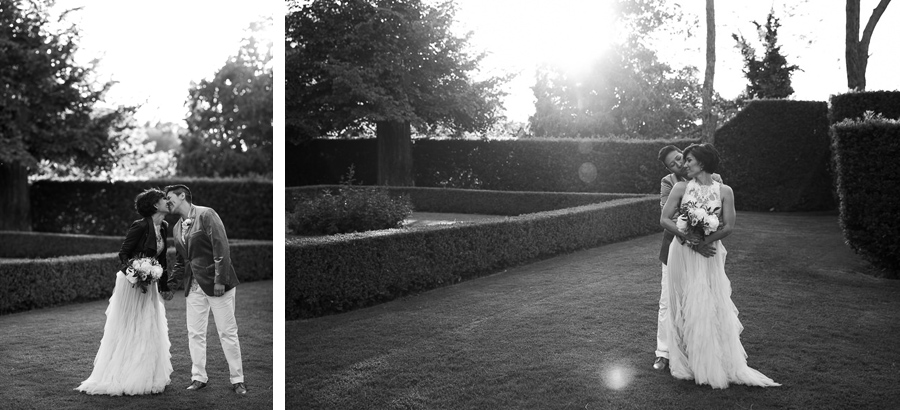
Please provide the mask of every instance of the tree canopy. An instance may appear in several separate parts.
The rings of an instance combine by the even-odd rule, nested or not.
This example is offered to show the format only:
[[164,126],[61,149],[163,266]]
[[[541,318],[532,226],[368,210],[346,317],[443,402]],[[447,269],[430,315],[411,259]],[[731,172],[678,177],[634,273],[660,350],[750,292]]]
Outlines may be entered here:
[[528,120],[535,137],[591,137],[611,135],[633,137],[656,138],[697,131],[701,104],[701,86],[697,79],[698,70],[692,66],[676,69],[658,59],[655,51],[647,45],[646,38],[668,23],[681,19],[680,11],[666,6],[662,0],[620,0],[616,2],[621,39],[613,44],[605,54],[594,62],[586,74],[573,73],[551,65],[540,68],[533,91],[537,100],[535,114]]
[[272,24],[271,19],[260,22],[252,23],[249,29],[250,35],[244,39],[237,54],[229,58],[211,79],[204,79],[198,84],[192,84],[187,102],[190,113],[186,120],[188,129],[181,142],[181,152],[178,157],[178,171],[180,175],[217,177],[255,175],[271,175],[273,150],[273,100],[272,41],[261,36]]
[[34,173],[40,160],[70,164],[89,169],[108,167],[116,160],[115,152],[123,129],[128,126],[126,118],[134,109],[130,107],[102,110],[94,108],[112,84],[96,84],[91,78],[93,67],[80,66],[74,60],[79,33],[75,25],[57,31],[51,28],[48,10],[55,4],[50,0],[42,1],[16,2],[4,0],[0,4],[0,76],[3,80],[0,92],[0,162],[25,167]]
[[483,56],[469,51],[469,35],[457,36],[451,30],[456,9],[452,1],[431,5],[419,0],[315,0],[307,4],[293,2],[286,18],[285,49],[286,96],[285,109],[288,140],[296,142],[327,136],[345,136],[355,133],[367,124],[391,122],[408,123],[421,132],[439,126],[456,132],[484,132],[500,118],[502,92],[499,88],[506,78],[496,77],[476,81],[478,65]]
[[745,93],[747,98],[786,98],[794,93],[791,83],[791,76],[794,71],[799,70],[799,65],[789,65],[786,58],[781,52],[781,47],[777,43],[778,28],[780,27],[780,20],[774,16],[774,9],[767,16],[765,25],[760,25],[757,21],[752,21],[757,30],[765,51],[762,58],[757,57],[755,48],[741,35],[732,34],[732,38],[736,41],[744,60],[744,74],[749,81]]

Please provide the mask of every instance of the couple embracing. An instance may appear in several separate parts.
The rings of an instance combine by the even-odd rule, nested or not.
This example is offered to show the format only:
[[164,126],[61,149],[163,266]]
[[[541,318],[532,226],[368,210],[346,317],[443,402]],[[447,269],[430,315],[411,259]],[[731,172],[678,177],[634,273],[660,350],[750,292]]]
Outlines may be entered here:
[[[116,282],[106,313],[104,332],[91,375],[75,389],[90,394],[117,395],[134,395],[162,393],[170,382],[172,368],[167,322],[163,300],[171,300],[185,277],[186,313],[190,355],[192,360],[192,380],[187,390],[200,390],[208,384],[206,368],[206,336],[209,315],[212,311],[223,350],[229,366],[232,390],[239,395],[246,395],[237,325],[234,314],[236,287],[239,283],[231,263],[229,247],[223,223],[214,209],[193,204],[190,189],[183,185],[171,185],[162,190],[149,188],[135,198],[135,209],[143,218],[132,222],[119,253],[121,270],[116,273]],[[169,213],[181,216],[174,228],[176,259],[170,275],[167,268],[166,239],[169,228],[164,218]],[[136,272],[150,265],[139,266],[142,260],[151,262],[159,275],[158,279],[138,279]]]
[[731,383],[765,387],[781,385],[746,364],[747,355],[739,339],[743,327],[738,318],[738,311],[731,299],[731,284],[725,273],[724,266],[727,252],[721,240],[732,233],[736,219],[733,190],[716,173],[719,163],[719,154],[711,144],[692,144],[682,151],[671,145],[660,150],[658,158],[671,173],[661,180],[661,210],[660,223],[665,232],[659,258],[662,263],[662,289],[659,302],[656,360],[653,367],[659,371],[668,367],[672,376],[717,388],[726,388]]

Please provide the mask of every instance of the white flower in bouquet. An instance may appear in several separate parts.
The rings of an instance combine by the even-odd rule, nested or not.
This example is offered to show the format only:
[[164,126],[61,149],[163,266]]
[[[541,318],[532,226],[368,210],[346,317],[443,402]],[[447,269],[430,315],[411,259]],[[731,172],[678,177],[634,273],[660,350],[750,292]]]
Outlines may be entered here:
[[135,284],[138,280],[137,275],[137,271],[132,268],[128,268],[124,273],[125,276],[127,281],[133,284]]
[[716,214],[710,214],[703,220],[706,226],[705,231],[706,235],[708,235],[712,232],[714,232],[718,229],[719,225],[719,220]]
[[163,272],[163,270],[162,266],[158,265],[154,265],[151,269],[151,274],[153,278],[154,279],[158,280],[161,276]]
[[700,207],[695,208],[691,209],[691,214],[692,218],[691,218],[694,223],[695,226],[697,222],[702,222],[707,215],[707,214],[706,210]]

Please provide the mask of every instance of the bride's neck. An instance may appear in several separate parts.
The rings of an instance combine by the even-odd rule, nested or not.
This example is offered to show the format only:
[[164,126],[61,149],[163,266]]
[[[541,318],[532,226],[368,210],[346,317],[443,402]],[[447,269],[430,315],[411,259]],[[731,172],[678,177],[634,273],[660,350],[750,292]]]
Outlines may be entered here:
[[151,218],[155,226],[156,225],[160,225],[161,221],[163,220],[165,215],[161,213],[158,212],[154,214],[153,215]]
[[714,182],[713,181],[711,176],[712,175],[705,171],[700,173],[695,177],[695,181],[699,184],[704,185],[710,185]]

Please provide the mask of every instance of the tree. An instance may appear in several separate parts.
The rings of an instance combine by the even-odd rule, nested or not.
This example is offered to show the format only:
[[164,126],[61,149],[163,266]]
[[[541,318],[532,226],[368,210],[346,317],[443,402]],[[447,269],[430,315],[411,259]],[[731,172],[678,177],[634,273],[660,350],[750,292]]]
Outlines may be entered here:
[[[98,85],[91,82],[92,67],[79,66],[73,60],[80,34],[74,25],[60,30],[50,29],[49,10],[54,4],[52,0],[35,0],[27,2],[0,1],[0,78],[4,79],[0,91],[0,230],[31,230],[28,176],[36,171],[41,160],[58,163],[68,163],[87,169],[105,169],[115,162],[119,136],[128,125],[125,118],[134,108],[123,107],[113,110],[96,110],[93,105],[101,100],[112,83]],[[59,21],[64,21],[65,12]]]
[[669,10],[661,0],[620,0],[617,4],[618,18],[624,38],[612,45],[600,59],[595,60],[586,74],[569,73],[561,68],[547,65],[539,69],[533,90],[536,98],[535,113],[528,121],[535,137],[590,137],[612,135],[640,138],[658,138],[695,132],[700,110],[700,86],[697,80],[697,69],[691,66],[677,70],[658,59],[655,51],[648,46],[647,41],[655,31],[680,18],[678,10]]
[[500,118],[500,86],[506,78],[493,77],[477,82],[473,77],[484,54],[472,55],[468,49],[469,34],[459,38],[451,30],[456,9],[451,0],[428,6],[421,0],[316,0],[300,7],[294,2],[286,19],[285,48],[285,103],[286,129],[289,141],[297,143],[315,138],[353,134],[367,124],[375,124],[378,142],[379,184],[396,185],[412,185],[411,142],[411,126],[421,131],[441,127],[453,130],[457,136],[467,132],[484,132]]
[[732,34],[732,38],[736,41],[745,62],[745,68],[744,73],[749,82],[745,92],[748,98],[786,98],[795,92],[791,86],[791,74],[800,68],[795,65],[788,65],[785,56],[781,54],[780,47],[777,43],[777,31],[780,26],[779,19],[774,16],[774,10],[770,10],[764,27],[753,21],[765,50],[765,54],[762,59],[758,59],[755,50],[742,35]]
[[262,34],[273,24],[270,18],[264,21],[251,23],[248,37],[243,40],[236,56],[231,56],[210,80],[204,79],[198,84],[192,84],[187,102],[190,112],[186,120],[188,130],[181,142],[181,152],[178,157],[178,171],[180,175],[218,177],[256,175],[272,175],[273,137],[273,100],[272,41]]
[[866,72],[869,54],[869,46],[875,27],[891,0],[880,0],[878,4],[873,11],[863,31],[862,38],[859,38],[860,18],[860,0],[846,0],[846,21],[845,54],[847,71],[848,89],[858,91],[864,91],[866,86]]
[[706,32],[707,36],[706,47],[706,69],[704,78],[702,100],[703,140],[708,143],[713,143],[715,131],[717,127],[717,118],[713,112],[712,104],[713,104],[715,61],[715,21],[714,0],[706,0]]

